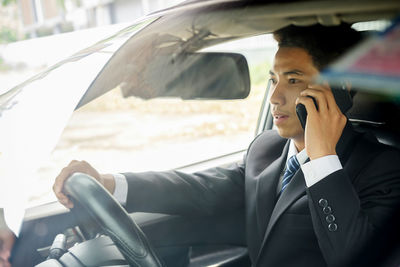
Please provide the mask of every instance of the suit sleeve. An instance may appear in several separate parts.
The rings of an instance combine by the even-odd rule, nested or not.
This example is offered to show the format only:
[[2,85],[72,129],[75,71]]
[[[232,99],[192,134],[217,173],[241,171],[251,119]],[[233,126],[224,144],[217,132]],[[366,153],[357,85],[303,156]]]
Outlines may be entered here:
[[329,266],[350,266],[349,263],[361,256],[367,259],[371,254],[366,253],[373,242],[391,233],[387,231],[390,220],[399,210],[400,194],[400,152],[395,150],[384,150],[361,167],[359,173],[350,176],[345,169],[336,171],[307,189],[307,193],[309,197],[309,203],[314,229],[323,255]]
[[223,167],[214,168],[191,174],[176,171],[160,172],[130,173],[124,173],[127,179],[128,185],[128,194],[126,208],[128,212],[150,212],[179,215],[212,215],[216,213],[226,212],[230,212],[244,207],[244,166],[241,162],[240,164],[233,164],[227,167]]

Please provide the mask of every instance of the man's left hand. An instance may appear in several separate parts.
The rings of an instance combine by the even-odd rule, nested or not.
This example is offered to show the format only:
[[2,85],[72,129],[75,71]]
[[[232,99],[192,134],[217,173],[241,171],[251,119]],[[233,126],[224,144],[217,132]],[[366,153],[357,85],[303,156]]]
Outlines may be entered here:
[[11,251],[15,241],[15,236],[13,232],[8,228],[7,227],[3,227],[1,228],[0,229],[0,267],[7,267],[11,266],[9,259],[11,255]]
[[[305,131],[305,146],[308,157],[312,160],[329,155],[336,155],[336,146],[345,126],[347,118],[342,113],[337,105],[332,92],[328,84],[325,83],[321,85],[317,84],[309,85],[305,90],[301,92],[300,97],[297,99],[296,104],[301,103],[306,107],[308,115],[307,117]],[[313,101],[309,96],[313,97],[315,99],[318,106],[318,111],[316,108]]]

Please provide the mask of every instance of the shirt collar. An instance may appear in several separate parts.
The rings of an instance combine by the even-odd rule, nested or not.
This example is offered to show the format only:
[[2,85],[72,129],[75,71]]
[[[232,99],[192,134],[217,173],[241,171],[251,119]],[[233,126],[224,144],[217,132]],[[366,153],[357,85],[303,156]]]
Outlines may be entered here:
[[291,156],[296,155],[296,157],[301,166],[303,164],[304,164],[308,157],[308,156],[305,149],[301,150],[303,151],[298,152],[296,147],[295,146],[294,142],[291,139],[290,142],[288,152],[287,161]]

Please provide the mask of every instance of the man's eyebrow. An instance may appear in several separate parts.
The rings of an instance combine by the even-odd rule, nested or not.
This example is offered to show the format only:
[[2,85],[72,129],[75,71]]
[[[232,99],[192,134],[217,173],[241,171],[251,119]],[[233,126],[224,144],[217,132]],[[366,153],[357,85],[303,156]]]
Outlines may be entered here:
[[[304,72],[301,71],[296,69],[292,69],[294,70],[287,71],[282,74],[285,75],[294,75],[292,74],[296,75],[300,75],[300,76],[304,75]],[[277,75],[271,70],[269,70],[269,75]]]
[[304,75],[304,73],[302,71],[295,69],[293,70],[291,70],[283,73],[283,75],[294,75],[292,74],[299,75]]

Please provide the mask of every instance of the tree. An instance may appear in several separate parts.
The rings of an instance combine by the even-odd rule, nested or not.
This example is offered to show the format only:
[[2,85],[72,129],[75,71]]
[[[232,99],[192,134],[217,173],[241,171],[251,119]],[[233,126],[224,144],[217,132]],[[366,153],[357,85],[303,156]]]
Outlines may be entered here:
[[4,6],[6,6],[12,3],[16,3],[16,0],[0,0],[1,1],[1,5]]

